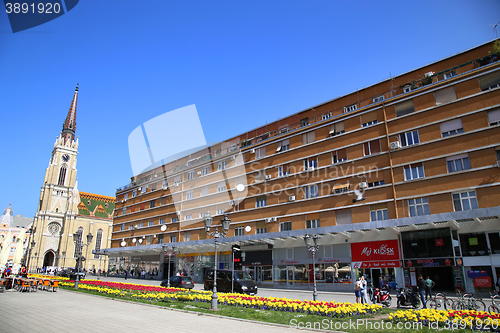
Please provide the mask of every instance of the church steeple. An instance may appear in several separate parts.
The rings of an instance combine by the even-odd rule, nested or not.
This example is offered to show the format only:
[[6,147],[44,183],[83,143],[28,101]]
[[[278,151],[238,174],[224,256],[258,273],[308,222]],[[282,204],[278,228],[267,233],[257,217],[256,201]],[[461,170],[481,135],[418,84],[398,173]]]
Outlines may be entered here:
[[77,84],[69,111],[65,121],[63,125],[63,129],[61,135],[65,142],[71,141],[75,140],[76,122],[76,115],[79,84]]

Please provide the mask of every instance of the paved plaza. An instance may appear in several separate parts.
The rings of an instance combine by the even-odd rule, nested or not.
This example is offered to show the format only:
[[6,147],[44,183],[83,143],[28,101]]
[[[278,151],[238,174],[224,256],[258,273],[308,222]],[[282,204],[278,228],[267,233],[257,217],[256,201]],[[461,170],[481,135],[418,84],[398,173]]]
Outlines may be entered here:
[[155,306],[117,300],[75,292],[60,290],[54,293],[43,291],[19,293],[11,289],[0,294],[0,333],[28,332],[38,332],[115,332],[122,331],[146,333],[151,332],[181,332],[185,333],[194,332],[233,332],[304,332],[295,328],[220,317],[212,315],[202,315],[167,309]]

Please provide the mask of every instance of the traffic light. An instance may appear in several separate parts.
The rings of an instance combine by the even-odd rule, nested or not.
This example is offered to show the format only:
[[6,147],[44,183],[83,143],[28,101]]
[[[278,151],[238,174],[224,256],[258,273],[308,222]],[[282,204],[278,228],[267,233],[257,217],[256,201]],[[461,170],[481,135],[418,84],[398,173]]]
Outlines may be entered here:
[[234,262],[233,262],[235,271],[236,270],[241,270],[242,268],[242,259],[240,246],[235,244],[236,245],[232,245],[232,250],[234,257]]

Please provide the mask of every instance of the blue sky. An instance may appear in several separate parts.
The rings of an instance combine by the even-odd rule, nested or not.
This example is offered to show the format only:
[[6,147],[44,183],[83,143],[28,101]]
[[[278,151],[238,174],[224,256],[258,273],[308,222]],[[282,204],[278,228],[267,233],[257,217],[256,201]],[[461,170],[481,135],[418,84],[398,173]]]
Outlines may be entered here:
[[500,1],[348,1],[253,1],[84,0],[68,13],[50,22],[22,32],[12,33],[6,13],[0,12],[0,95],[2,174],[1,211],[11,203],[15,214],[32,217],[36,212],[40,191],[55,139],[60,133],[77,81],[80,85],[77,118],[77,131],[80,141],[77,170],[80,190],[114,197],[117,188],[128,183],[132,175],[127,139],[132,130],[146,121],[168,111],[195,103],[208,142],[217,142],[341,95],[408,71],[494,39],[493,26],[500,21]]

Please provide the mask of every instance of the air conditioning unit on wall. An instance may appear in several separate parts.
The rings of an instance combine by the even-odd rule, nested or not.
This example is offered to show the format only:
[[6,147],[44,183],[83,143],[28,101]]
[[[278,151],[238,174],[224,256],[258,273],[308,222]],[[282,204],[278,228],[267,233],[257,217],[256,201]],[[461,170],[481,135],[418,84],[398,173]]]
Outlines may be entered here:
[[295,201],[295,196],[290,196],[289,199],[289,201]]
[[268,180],[269,180],[273,177],[270,175],[266,175],[265,179]]
[[398,149],[402,146],[401,145],[399,141],[394,141],[396,142],[391,142],[390,145],[390,149],[393,150]]

